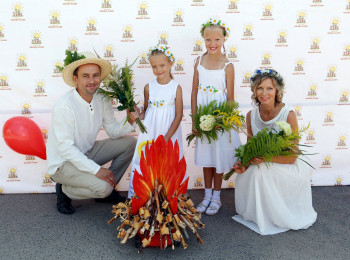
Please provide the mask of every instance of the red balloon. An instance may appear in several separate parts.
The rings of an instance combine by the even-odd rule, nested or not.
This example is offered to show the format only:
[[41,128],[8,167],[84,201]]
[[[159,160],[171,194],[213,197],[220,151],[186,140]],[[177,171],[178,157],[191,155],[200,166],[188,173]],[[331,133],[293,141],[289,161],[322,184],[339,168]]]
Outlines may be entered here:
[[36,156],[46,161],[46,148],[43,135],[41,130],[37,124],[29,118],[21,116],[17,116],[9,119],[5,123],[3,129],[3,136],[6,143],[12,150],[21,154],[28,155]]

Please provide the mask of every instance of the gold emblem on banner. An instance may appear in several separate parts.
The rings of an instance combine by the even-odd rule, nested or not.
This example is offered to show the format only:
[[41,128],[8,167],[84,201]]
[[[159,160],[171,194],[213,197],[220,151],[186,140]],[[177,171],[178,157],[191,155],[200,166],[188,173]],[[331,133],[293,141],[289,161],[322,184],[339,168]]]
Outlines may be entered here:
[[122,36],[123,40],[122,38],[121,42],[134,42],[133,38],[133,34],[132,33],[133,29],[131,25],[127,25],[125,26],[124,27],[124,28]]
[[56,10],[54,10],[50,12],[50,22],[48,28],[62,28],[60,20],[60,12]]
[[30,102],[25,102],[22,104],[21,113],[23,115],[31,115],[31,106]]
[[150,66],[147,54],[144,51],[143,54],[142,52],[140,56],[139,54],[140,59],[139,57],[139,63],[137,67],[138,68],[148,68],[152,67]]
[[230,46],[229,52],[227,56],[231,63],[232,62],[239,62],[239,60],[237,58],[237,46],[232,46],[231,48]]
[[194,44],[191,55],[198,55],[202,53],[203,49],[203,43],[202,39],[196,39],[194,42]]
[[113,10],[107,10],[109,9],[113,8],[112,7],[111,1],[109,0],[102,0],[101,7],[103,10],[100,10],[100,12],[105,12],[112,11],[113,13]]
[[295,64],[293,75],[303,75],[305,74],[304,69],[304,60],[302,59],[298,59],[296,62],[296,66]]
[[181,9],[179,9],[175,11],[175,16],[174,14],[173,22],[172,26],[185,26],[183,16],[184,11]]
[[299,11],[297,15],[297,18],[295,27],[307,27],[306,20],[306,12],[304,11]]
[[20,181],[18,175],[18,171],[16,167],[12,167],[9,169],[7,182],[13,182]]
[[44,48],[44,46],[42,44],[41,36],[42,36],[41,32],[37,31],[35,31],[32,35],[31,45],[30,48]]
[[249,24],[244,27],[243,38],[242,36],[241,40],[254,40],[253,33],[253,26],[250,24]]
[[350,12],[350,0],[347,0],[347,2],[344,13],[347,14],[349,14]]
[[243,84],[239,87],[250,87],[250,83],[251,73],[249,72],[245,72],[243,76],[242,83]]
[[47,142],[48,136],[48,130],[45,126],[45,128],[41,128],[41,132],[42,132],[45,143]]
[[158,42],[159,44],[163,44],[167,45],[168,43],[168,39],[167,41],[168,35],[166,32],[162,32],[160,35],[160,38]]
[[272,5],[270,4],[265,4],[263,10],[262,14],[262,18],[259,20],[274,20],[274,19],[272,15]]
[[205,3],[204,5],[203,0],[192,0],[191,6],[205,6]]
[[104,54],[104,58],[109,60],[110,61],[116,61],[115,57],[114,56],[114,47],[110,44],[111,45],[107,45],[105,48]]
[[308,90],[306,99],[318,99],[317,94],[317,86],[316,84],[312,84],[309,88],[309,90]]
[[1,23],[0,25],[0,41],[7,41],[7,39],[5,37],[4,31],[4,27]]
[[178,58],[175,62],[174,67],[175,72],[172,74],[177,75],[182,74],[180,75],[187,74],[184,71],[184,60],[182,58]]
[[22,3],[16,3],[13,7],[12,13],[12,17],[14,17],[10,20],[13,21],[25,21],[25,19],[23,17],[23,7]]
[[338,105],[350,105],[349,100],[349,90],[343,90],[340,95],[339,101]]
[[320,48],[320,41],[318,37],[314,38],[313,38],[311,43],[309,52],[307,53],[321,53]]
[[42,180],[42,185],[40,186],[45,187],[52,187],[50,186],[54,187],[53,181],[51,179],[49,174],[47,173],[45,173]]
[[278,33],[277,42],[275,46],[276,47],[288,47],[287,40],[287,33],[286,31],[282,31]]
[[203,184],[203,178],[202,177],[198,177],[195,179],[194,188],[200,188],[204,187]]
[[64,0],[63,3],[63,5],[77,5],[76,0]]
[[235,183],[232,181],[231,180],[228,184],[228,188],[233,189],[235,187]]
[[26,54],[20,54],[19,56],[18,54],[17,66],[16,71],[25,71],[29,70],[28,67],[27,61],[27,57]]
[[7,74],[0,74],[1,75],[0,78],[0,90],[11,90],[10,86],[9,88],[8,78]]
[[302,106],[300,105],[298,105],[294,107],[294,110],[296,114],[298,120],[303,120],[301,110],[302,112]]
[[343,56],[341,59],[342,60],[350,60],[350,44],[349,44],[344,47]]
[[97,33],[96,18],[94,18],[90,17],[87,23],[86,31],[85,35],[99,35],[98,31]]
[[322,166],[319,168],[331,168],[331,157],[330,155],[326,155],[323,160],[322,162]]
[[150,19],[148,12],[148,3],[144,2],[142,2],[139,6],[139,8],[137,12],[137,16],[136,19]]
[[324,119],[324,124],[323,122],[322,126],[332,126],[336,125],[334,123],[334,116],[332,111],[327,111],[329,112],[326,112]]
[[29,155],[25,155],[25,160],[24,164],[35,164],[38,162],[34,160],[36,160],[35,156]]
[[304,144],[316,144],[315,134],[315,130],[313,129],[309,129],[311,130],[308,130],[305,140]]
[[312,0],[312,3],[309,5],[312,7],[323,7],[324,6],[322,0]]
[[325,80],[326,81],[337,81],[336,74],[337,74],[336,70],[337,72],[337,69],[335,65],[330,65],[328,69],[327,76]]
[[69,42],[68,50],[73,51],[71,52],[77,51],[78,51],[78,50],[77,46],[78,42],[76,38],[72,38]]
[[337,182],[333,185],[336,186],[342,186],[342,184],[343,178],[341,177],[337,177],[335,181]]
[[4,190],[4,189],[0,187],[0,194],[3,194]]
[[47,95],[45,89],[45,82],[42,80],[40,80],[36,82],[35,87],[35,91],[33,92],[35,92],[33,96],[36,97],[46,97]]
[[340,34],[341,32],[339,30],[339,18],[334,18],[331,20],[331,24],[329,28],[328,34]]
[[342,150],[349,149],[346,146],[346,137],[345,135],[341,135],[338,140],[336,150]]
[[62,72],[60,68],[62,68],[63,64],[61,61],[56,61],[55,63],[54,61],[54,66],[53,73],[52,77],[62,77]]
[[263,54],[260,68],[265,68],[263,69],[272,68],[271,63],[271,54],[272,53],[268,52],[264,54]]
[[239,9],[238,11],[238,6],[237,4],[238,0],[229,0],[228,9],[226,12],[227,13],[240,13]]

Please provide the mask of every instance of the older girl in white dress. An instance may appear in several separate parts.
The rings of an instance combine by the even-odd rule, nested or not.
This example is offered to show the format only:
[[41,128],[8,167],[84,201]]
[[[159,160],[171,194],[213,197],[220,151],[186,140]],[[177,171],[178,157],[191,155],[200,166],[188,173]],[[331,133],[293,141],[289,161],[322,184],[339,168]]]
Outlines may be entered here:
[[[234,167],[238,173],[235,186],[235,203],[237,215],[233,217],[233,219],[262,235],[267,235],[279,233],[289,230],[306,229],[316,221],[317,215],[312,206],[312,200],[310,176],[311,168],[304,162],[296,157],[290,157],[278,156],[273,159],[271,164],[267,167],[261,158],[256,158],[248,168],[242,166],[240,170],[236,163]],[[298,122],[294,111],[282,102],[282,98],[284,90],[284,85],[282,77],[275,70],[266,70],[262,71],[258,70],[252,78],[252,83],[251,87],[253,101],[257,106],[247,114],[246,119],[247,123],[248,139],[264,128],[275,129],[277,132],[281,130],[275,123],[277,121],[287,121],[291,126],[293,130],[298,130]]]

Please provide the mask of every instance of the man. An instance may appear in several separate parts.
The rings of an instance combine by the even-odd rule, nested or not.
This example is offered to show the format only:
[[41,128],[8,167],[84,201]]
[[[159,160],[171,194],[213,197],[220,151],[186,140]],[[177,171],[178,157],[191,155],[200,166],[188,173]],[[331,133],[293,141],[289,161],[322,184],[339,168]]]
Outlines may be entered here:
[[[136,143],[136,138],[125,135],[134,129],[132,125],[138,116],[134,113],[127,112],[130,119],[125,124],[116,120],[110,101],[100,94],[96,93],[102,80],[108,76],[112,69],[109,61],[97,58],[91,53],[84,53],[85,58],[73,62],[64,68],[62,75],[65,83],[74,88],[58,100],[53,109],[52,118],[47,145],[47,158],[48,172],[52,179],[56,182],[57,204],[58,211],[64,214],[73,214],[75,210],[71,203],[72,198],[76,200],[94,198],[98,201],[105,201],[115,203],[124,200],[114,188],[129,165],[132,158]],[[102,126],[111,139],[96,141],[96,137]],[[113,160],[109,169],[100,167],[111,160]]]

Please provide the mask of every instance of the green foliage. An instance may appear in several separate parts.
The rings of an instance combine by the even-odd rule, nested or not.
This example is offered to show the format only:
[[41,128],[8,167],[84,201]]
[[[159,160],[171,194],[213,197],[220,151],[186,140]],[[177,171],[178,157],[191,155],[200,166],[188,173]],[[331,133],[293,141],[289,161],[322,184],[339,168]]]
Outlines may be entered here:
[[64,61],[64,67],[57,66],[61,72],[66,66],[67,66],[72,63],[78,60],[86,58],[84,55],[79,55],[76,50],[73,52],[67,49],[65,52],[66,56],[65,60]]

